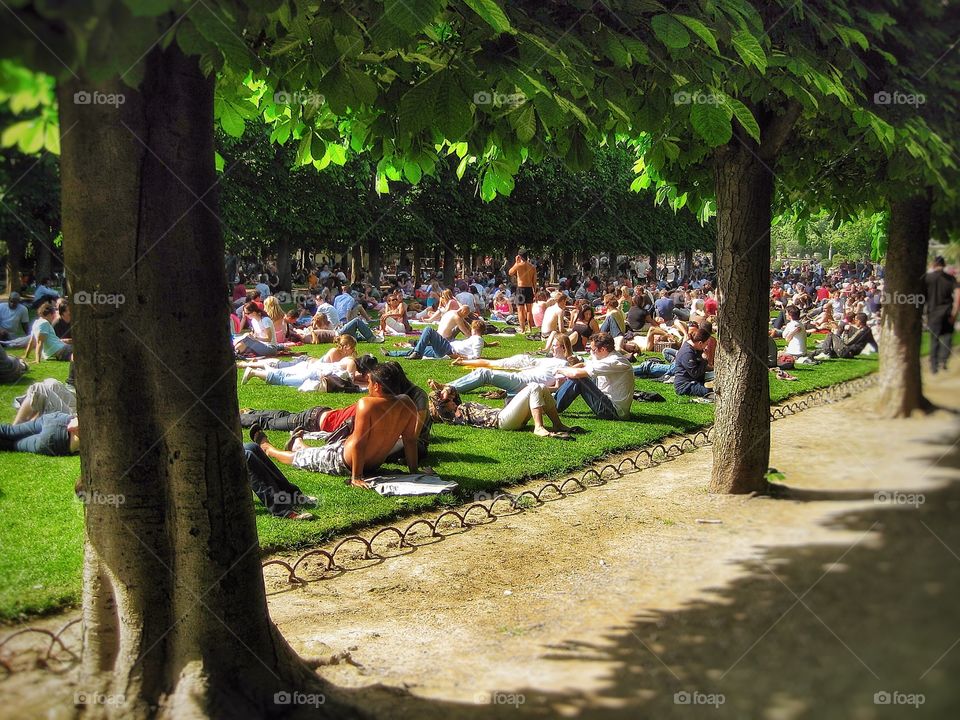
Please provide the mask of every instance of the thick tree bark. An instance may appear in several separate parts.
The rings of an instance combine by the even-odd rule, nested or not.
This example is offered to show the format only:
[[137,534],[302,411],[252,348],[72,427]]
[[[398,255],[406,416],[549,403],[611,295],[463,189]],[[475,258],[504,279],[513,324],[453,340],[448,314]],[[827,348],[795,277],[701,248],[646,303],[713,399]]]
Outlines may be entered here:
[[574,255],[572,251],[564,251],[562,254],[562,273],[564,277],[569,278],[575,273],[574,260]]
[[652,270],[654,279],[656,279],[658,270],[657,268],[658,260],[658,256],[655,251],[651,251],[648,258],[649,264]]
[[[289,713],[291,706],[274,703],[274,693],[322,686],[281,637],[268,616],[250,488],[241,451],[236,384],[223,292],[223,243],[216,211],[213,133],[213,79],[202,76],[195,58],[185,58],[173,43],[167,51],[151,50],[141,90],[133,91],[117,79],[96,88],[126,98],[121,106],[73,103],[73,92],[92,87],[74,80],[59,87],[61,128],[72,128],[61,138],[62,211],[66,257],[74,289],[90,294],[91,302],[74,307],[83,487],[87,498],[122,498],[119,504],[86,503],[83,608],[83,689],[123,698],[121,702],[86,707],[86,714],[117,717],[265,717]],[[191,297],[171,310],[169,298]]]
[[292,278],[291,267],[290,242],[288,237],[282,237],[278,240],[277,251],[277,270],[279,282],[278,289],[289,293],[292,292]]
[[6,283],[5,291],[8,295],[12,292],[19,292],[21,288],[21,276],[22,262],[25,245],[23,238],[11,236],[6,238],[7,250],[7,255],[5,263]]
[[356,243],[351,249],[350,258],[350,271],[349,275],[351,283],[359,282],[362,269],[362,246],[360,243]]
[[412,252],[411,275],[412,275],[415,286],[419,286],[422,281],[422,243],[418,241],[413,243]]
[[747,493],[765,488],[770,449],[769,372],[766,364],[771,210],[774,179],[762,161],[745,147],[729,145],[716,155],[715,174],[717,202],[717,251],[719,258],[719,287],[718,350],[715,361],[717,395],[713,450],[714,459],[710,488],[712,492]]
[[369,280],[372,285],[378,286],[382,263],[381,251],[379,238],[372,235],[368,235],[367,245],[368,263],[370,276]]
[[693,269],[693,250],[683,250],[683,264],[681,272],[682,276],[688,278],[692,275]]
[[51,265],[52,257],[52,252],[50,246],[45,242],[38,241],[34,243],[35,257],[35,273],[37,278],[40,279],[47,277],[52,277]]
[[885,295],[883,306],[879,361],[881,393],[879,405],[881,412],[890,417],[908,417],[915,411],[929,411],[933,405],[923,396],[920,366],[920,346],[923,330],[922,304],[918,300],[925,293],[924,278],[929,240],[931,201],[929,193],[921,192],[911,197],[890,201],[889,235],[888,239],[884,285]]
[[452,287],[455,278],[456,262],[455,250],[451,243],[444,241],[443,246],[443,282],[446,288]]

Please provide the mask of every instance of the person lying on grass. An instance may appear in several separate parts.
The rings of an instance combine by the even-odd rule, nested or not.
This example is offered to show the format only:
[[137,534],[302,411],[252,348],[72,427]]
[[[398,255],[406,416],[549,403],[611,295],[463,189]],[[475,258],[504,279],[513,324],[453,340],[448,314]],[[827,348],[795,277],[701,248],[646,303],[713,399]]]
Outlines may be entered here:
[[[266,410],[242,409],[240,417],[241,425],[245,429],[259,424],[262,429],[286,431],[302,437],[305,432],[320,432],[332,434],[351,431],[357,407],[356,403],[343,408],[334,409],[326,406],[318,406],[296,413],[285,410]],[[408,379],[399,363],[392,361],[383,364],[385,374],[382,378],[393,395],[405,395],[413,401],[418,413],[418,457],[425,458],[428,451],[432,426],[427,393]],[[387,460],[401,462],[403,449],[401,444]],[[377,360],[371,356],[362,356],[359,362],[365,363],[371,361],[375,365]],[[345,424],[352,426],[344,429]]]
[[335,391],[358,391],[350,385],[356,386],[366,379],[363,373],[358,369],[356,355],[356,340],[352,336],[340,335],[335,346],[319,359],[312,359],[305,356],[289,361],[266,360],[242,363],[245,368],[241,383],[245,384],[252,378],[259,378],[269,384],[298,387],[309,381],[320,382],[322,390]]
[[[464,376],[453,381],[449,385],[463,394],[484,386],[490,385],[505,391],[511,395],[519,392],[530,383],[538,383],[554,388],[557,384],[555,375],[558,368],[570,366],[580,362],[572,352],[570,339],[565,335],[559,335],[553,345],[553,356],[548,358],[538,358],[526,355],[513,356],[500,361],[487,361],[505,368],[516,369],[516,373],[503,369],[491,369],[487,367],[480,367]],[[441,386],[432,379],[427,381],[431,389],[438,390]],[[463,361],[455,360],[453,364],[467,364],[481,361]],[[527,358],[533,361],[528,364]]]
[[[393,451],[398,439],[402,444],[407,467],[410,474],[418,472],[419,462],[417,442],[418,412],[408,396],[398,396],[391,393],[384,382],[385,371],[381,365],[369,372],[369,394],[357,403],[353,433],[345,439],[317,447],[308,445],[299,437],[293,437],[287,448],[282,450],[271,445],[259,425],[251,427],[250,436],[270,458],[282,463],[310,471],[351,477],[350,484],[357,487],[370,488],[363,476],[375,474]],[[433,474],[432,468],[424,467],[423,473]]]
[[402,350],[384,351],[385,355],[391,357],[404,357],[408,359],[417,360],[424,358],[440,358],[447,357],[467,359],[474,359],[479,357],[484,345],[496,346],[498,343],[486,343],[483,337],[486,327],[482,321],[476,319],[470,326],[470,337],[464,340],[448,340],[431,327],[424,328],[419,339],[411,350]]
[[[529,383],[521,389],[502,410],[476,402],[463,402],[458,391],[450,385],[439,386],[430,394],[430,411],[433,421],[456,425],[515,431],[524,427],[532,417],[534,425],[534,434],[541,437],[572,439],[571,433],[583,432],[583,428],[566,426],[559,417],[556,404],[549,390],[543,384]],[[550,420],[552,428],[548,430],[543,423],[544,414]]]
[[256,443],[248,442],[243,445],[245,460],[252,491],[272,516],[285,519],[308,521],[316,519],[313,514],[296,509],[302,505],[317,506],[317,498],[303,493],[299,487],[290,482]]
[[30,421],[17,424],[0,424],[0,451],[26,452],[51,456],[65,456],[75,454],[79,449],[79,434],[77,416],[65,413],[48,413]]

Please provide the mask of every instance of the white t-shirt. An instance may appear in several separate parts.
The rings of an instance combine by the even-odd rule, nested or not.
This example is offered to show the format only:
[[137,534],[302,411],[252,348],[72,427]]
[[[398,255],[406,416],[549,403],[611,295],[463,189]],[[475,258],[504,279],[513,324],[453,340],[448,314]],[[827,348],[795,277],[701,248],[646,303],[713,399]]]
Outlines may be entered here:
[[483,337],[478,335],[473,335],[463,340],[455,340],[450,342],[453,351],[464,356],[468,359],[474,359],[479,358],[484,344]]
[[794,320],[790,320],[783,328],[782,334],[785,337],[789,336],[796,331],[788,341],[786,348],[786,353],[796,356],[802,355],[806,353],[806,343],[807,335],[806,330],[802,324]]
[[11,309],[8,302],[0,303],[0,327],[8,331],[12,337],[21,337],[24,333],[23,328],[24,324],[29,324],[29,312],[26,306],[22,304],[18,304],[15,308]]
[[629,416],[631,403],[633,398],[634,384],[633,368],[626,358],[616,353],[612,353],[602,359],[589,359],[584,363],[584,367],[591,378],[595,380],[598,389],[612,401],[621,419]]
[[475,300],[473,294],[469,292],[464,291],[456,294],[456,298],[461,305],[465,305],[471,308],[472,311],[476,311],[477,309]]
[[325,301],[318,306],[316,312],[326,315],[328,317],[331,327],[336,329],[340,324],[340,315],[336,307]]

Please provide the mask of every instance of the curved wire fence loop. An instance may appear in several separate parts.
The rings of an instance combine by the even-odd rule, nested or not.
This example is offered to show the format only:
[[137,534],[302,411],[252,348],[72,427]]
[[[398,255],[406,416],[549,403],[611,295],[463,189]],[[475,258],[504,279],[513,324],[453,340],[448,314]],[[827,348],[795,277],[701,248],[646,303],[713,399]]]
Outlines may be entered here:
[[351,542],[360,542],[364,547],[364,559],[371,559],[371,548],[368,540],[358,535],[352,535],[340,540],[330,554],[334,558],[335,558],[339,550],[345,545]]
[[288,582],[291,584],[303,583],[304,581],[297,576],[293,567],[283,560],[275,559],[263,563],[260,570],[263,570],[270,566],[275,565],[280,566],[287,570],[288,574]]

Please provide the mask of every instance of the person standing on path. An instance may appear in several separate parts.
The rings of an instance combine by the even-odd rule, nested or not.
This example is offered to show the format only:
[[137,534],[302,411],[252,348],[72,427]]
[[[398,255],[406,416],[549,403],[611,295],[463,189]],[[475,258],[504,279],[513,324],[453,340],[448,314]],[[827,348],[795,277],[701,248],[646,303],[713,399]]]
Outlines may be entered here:
[[535,266],[529,262],[527,252],[523,250],[515,257],[515,264],[509,269],[508,274],[517,276],[517,288],[516,301],[518,320],[521,335],[533,331],[533,312],[534,294],[536,290],[537,272]]
[[926,322],[930,335],[930,354],[931,370],[935,374],[941,369],[946,370],[951,350],[953,329],[960,305],[960,290],[958,290],[956,278],[945,271],[945,259],[941,256],[937,256],[934,261],[933,269],[927,273],[925,280],[926,286],[925,304],[926,308]]

